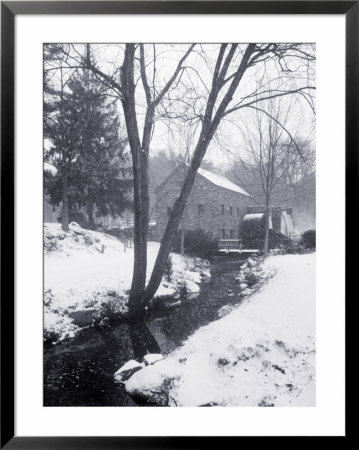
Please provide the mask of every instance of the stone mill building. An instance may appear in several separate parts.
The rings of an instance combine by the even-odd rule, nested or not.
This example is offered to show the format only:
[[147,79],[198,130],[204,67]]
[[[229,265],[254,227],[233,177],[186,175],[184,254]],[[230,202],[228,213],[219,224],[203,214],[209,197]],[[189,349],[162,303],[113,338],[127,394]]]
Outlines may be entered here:
[[[185,207],[178,230],[193,230],[199,228],[211,233],[213,237],[221,239],[238,239],[240,235],[240,227],[248,205],[251,199],[250,195],[243,189],[224,177],[200,168],[197,173],[195,181]],[[188,169],[187,165],[183,163],[176,167],[172,172],[155,190],[156,197],[153,217],[156,222],[156,228],[153,233],[153,239],[161,240],[173,205],[178,196]]]

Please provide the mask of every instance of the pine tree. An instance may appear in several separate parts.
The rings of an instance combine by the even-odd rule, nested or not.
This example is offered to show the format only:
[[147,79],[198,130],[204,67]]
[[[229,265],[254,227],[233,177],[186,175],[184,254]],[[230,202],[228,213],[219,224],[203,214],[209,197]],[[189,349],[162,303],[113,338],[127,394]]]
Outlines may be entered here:
[[115,102],[108,99],[96,79],[85,70],[76,72],[70,75],[65,74],[60,70],[56,86],[45,78],[44,130],[48,143],[45,153],[45,160],[56,168],[56,174],[45,171],[45,191],[49,196],[50,202],[57,205],[62,201],[62,228],[67,232],[69,220],[73,220],[79,213],[86,211],[89,226],[94,228],[94,215],[119,215],[126,207],[132,205],[127,196],[133,182],[126,175],[125,165],[127,160],[126,150],[127,140],[122,136],[119,118]]

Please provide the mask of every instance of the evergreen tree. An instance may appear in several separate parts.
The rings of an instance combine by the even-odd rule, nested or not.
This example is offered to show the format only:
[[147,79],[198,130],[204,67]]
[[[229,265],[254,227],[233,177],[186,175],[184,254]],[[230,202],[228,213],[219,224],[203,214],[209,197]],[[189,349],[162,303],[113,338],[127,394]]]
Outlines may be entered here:
[[128,141],[120,133],[121,128],[115,101],[109,101],[96,79],[85,70],[66,75],[59,68],[57,80],[45,78],[44,130],[48,143],[45,153],[45,161],[55,167],[56,173],[45,171],[45,190],[52,204],[57,205],[62,201],[62,228],[68,231],[68,222],[77,218],[85,210],[89,226],[94,228],[94,215],[120,215],[126,206],[132,205],[127,196],[133,182],[125,176],[128,171],[125,167],[127,156],[125,150]]

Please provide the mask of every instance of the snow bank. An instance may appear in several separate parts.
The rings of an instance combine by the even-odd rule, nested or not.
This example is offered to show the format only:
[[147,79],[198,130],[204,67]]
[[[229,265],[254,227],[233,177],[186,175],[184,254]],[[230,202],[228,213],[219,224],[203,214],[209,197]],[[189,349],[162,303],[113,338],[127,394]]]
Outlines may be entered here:
[[154,402],[171,406],[193,406],[206,405],[237,406],[315,406],[315,254],[304,255],[287,255],[270,257],[265,261],[263,270],[277,273],[261,290],[247,299],[245,303],[222,318],[200,329],[182,346],[165,359],[134,374],[126,383],[126,389],[131,394]]
[[84,229],[75,222],[71,222],[69,226],[69,232],[65,232],[61,229],[61,225],[57,223],[46,223],[44,226],[44,250],[46,255],[54,254],[58,257],[60,252],[64,256],[69,256],[73,253],[79,250],[83,251],[84,250],[89,253],[96,253],[101,252],[105,249],[101,245],[107,246],[110,248],[116,247],[117,243],[117,239],[111,236],[106,236],[102,233]]
[[[83,229],[76,223],[70,223],[70,230],[67,234],[61,230],[61,224],[45,224],[44,233],[45,265],[44,263],[45,305],[44,324],[45,332],[50,331],[58,335],[60,340],[68,336],[73,336],[77,328],[69,317],[71,312],[87,309],[99,309],[103,303],[113,302],[114,298],[119,300],[116,304],[117,312],[126,312],[126,293],[130,288],[132,278],[133,260],[133,248],[124,248],[124,244],[114,237],[98,232]],[[171,254],[173,276],[169,281],[164,278],[156,295],[158,296],[175,294],[178,283],[186,283],[188,292],[198,292],[200,283],[203,277],[210,277],[209,263],[199,258],[182,257],[177,254]],[[159,248],[159,244],[154,242],[148,242],[148,277],[150,276]]]

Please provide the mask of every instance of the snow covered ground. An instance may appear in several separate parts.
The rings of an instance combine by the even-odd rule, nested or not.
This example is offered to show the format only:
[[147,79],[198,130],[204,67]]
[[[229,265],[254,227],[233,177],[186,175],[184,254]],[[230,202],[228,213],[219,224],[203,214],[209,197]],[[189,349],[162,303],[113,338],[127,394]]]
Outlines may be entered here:
[[[45,261],[44,268],[45,302],[44,328],[46,332],[56,334],[60,340],[68,336],[73,336],[78,328],[72,321],[69,314],[75,311],[99,308],[103,302],[123,297],[123,302],[116,305],[121,310],[126,311],[126,291],[130,288],[133,265],[133,248],[128,248],[124,252],[124,244],[114,237],[97,232],[82,229],[79,225],[72,223],[68,233],[62,232],[60,224],[46,223],[44,229]],[[189,292],[198,292],[200,283],[203,277],[210,277],[209,262],[196,258],[182,257],[177,254],[171,254],[173,276],[170,281],[163,279],[156,296],[175,294],[177,288],[177,284],[185,282]],[[148,277],[151,273],[159,248],[159,244],[154,242],[148,242]]]
[[164,359],[135,373],[126,383],[126,390],[131,394],[163,405],[176,406],[218,405],[225,406],[315,406],[315,254],[270,256],[265,262],[264,270],[275,271],[275,276],[259,291],[254,294],[226,316],[201,328],[189,338],[185,344]]

